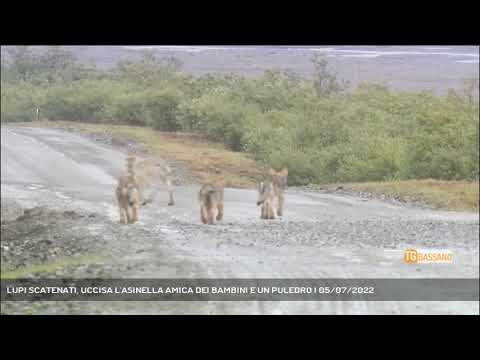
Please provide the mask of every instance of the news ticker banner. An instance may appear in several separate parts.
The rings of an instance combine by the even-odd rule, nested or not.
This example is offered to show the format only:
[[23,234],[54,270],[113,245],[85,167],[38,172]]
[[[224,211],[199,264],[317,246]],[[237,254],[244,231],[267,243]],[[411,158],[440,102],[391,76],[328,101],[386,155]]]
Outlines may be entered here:
[[1,280],[1,301],[8,301],[479,301],[479,279],[22,279],[8,280]]

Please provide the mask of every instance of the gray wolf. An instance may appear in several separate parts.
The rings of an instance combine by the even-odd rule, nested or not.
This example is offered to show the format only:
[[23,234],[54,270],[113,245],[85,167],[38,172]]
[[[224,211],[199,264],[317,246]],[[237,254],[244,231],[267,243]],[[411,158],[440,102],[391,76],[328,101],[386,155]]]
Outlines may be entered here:
[[277,171],[272,168],[269,171],[269,179],[273,182],[275,195],[278,199],[278,204],[277,215],[281,217],[283,216],[284,196],[284,191],[286,190],[288,177],[288,169],[284,166],[281,170]]
[[207,183],[202,186],[199,192],[198,197],[200,204],[200,217],[203,224],[209,224],[211,225],[215,223],[215,221],[220,221],[223,219],[224,209],[224,183],[222,179],[218,181],[213,183]]
[[278,216],[283,216],[284,194],[287,184],[288,169],[285,167],[278,171],[270,167],[270,169],[266,180],[259,183],[257,186],[258,193],[257,206],[261,206],[261,219],[274,219]]
[[132,171],[133,159],[127,160],[127,171],[118,177],[118,184],[115,191],[117,201],[119,209],[120,222],[125,224],[128,223],[133,223],[139,220],[139,209],[141,202],[141,198],[134,172]]
[[259,182],[258,187],[258,193],[257,206],[261,206],[261,219],[274,219],[277,217],[278,203],[278,199],[275,194],[275,187],[274,183],[270,180]]

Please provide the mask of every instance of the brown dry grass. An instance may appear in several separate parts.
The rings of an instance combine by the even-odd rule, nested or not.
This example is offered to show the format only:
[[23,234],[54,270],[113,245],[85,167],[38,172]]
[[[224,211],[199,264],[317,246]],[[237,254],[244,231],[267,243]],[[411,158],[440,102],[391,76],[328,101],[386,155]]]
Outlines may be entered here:
[[479,212],[479,182],[455,181],[445,181],[429,179],[423,180],[413,180],[385,182],[373,182],[353,184],[347,186],[356,191],[363,191],[375,193],[407,200],[420,200],[435,208],[457,211],[470,211]]

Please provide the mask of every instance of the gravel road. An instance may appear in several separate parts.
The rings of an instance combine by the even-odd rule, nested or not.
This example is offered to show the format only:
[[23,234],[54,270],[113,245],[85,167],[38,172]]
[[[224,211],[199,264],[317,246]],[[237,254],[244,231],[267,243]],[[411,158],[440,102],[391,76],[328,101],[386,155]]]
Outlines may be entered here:
[[[54,276],[63,277],[209,278],[479,278],[479,213],[461,213],[423,209],[352,196],[318,192],[305,192],[291,189],[286,192],[285,218],[273,221],[260,220],[254,190],[225,189],[225,216],[223,222],[215,226],[203,226],[199,220],[199,208],[196,198],[198,186],[177,186],[176,191],[176,206],[167,206],[167,192],[160,193],[156,202],[142,209],[140,223],[126,226],[119,224],[114,194],[115,179],[125,163],[122,149],[93,141],[77,134],[58,130],[8,126],[2,126],[1,131],[2,260],[14,269],[40,261],[47,261],[78,253],[94,253],[106,257],[101,265],[88,263],[56,270]],[[478,314],[479,302],[358,302],[90,302],[38,303],[27,310],[35,313],[212,314]],[[403,262],[403,250],[409,247],[451,249],[455,255],[455,264],[430,264],[408,265]],[[26,311],[25,303],[2,304],[2,313],[22,313]]]

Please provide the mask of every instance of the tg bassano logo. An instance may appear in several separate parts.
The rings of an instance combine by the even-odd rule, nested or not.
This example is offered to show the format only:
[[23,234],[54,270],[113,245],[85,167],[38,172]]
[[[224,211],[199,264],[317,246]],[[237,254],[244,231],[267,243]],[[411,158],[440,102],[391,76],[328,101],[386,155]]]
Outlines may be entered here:
[[453,263],[453,253],[449,250],[427,249],[406,249],[404,255],[404,260],[407,264],[430,263]]

